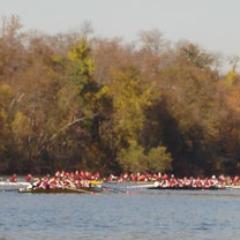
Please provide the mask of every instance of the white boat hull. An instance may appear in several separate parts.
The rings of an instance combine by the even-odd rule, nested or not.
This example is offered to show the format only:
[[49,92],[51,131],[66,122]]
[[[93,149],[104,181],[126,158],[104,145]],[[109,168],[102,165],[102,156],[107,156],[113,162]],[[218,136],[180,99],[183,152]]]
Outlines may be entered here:
[[26,188],[31,186],[31,183],[27,182],[14,182],[4,181],[0,181],[0,190],[18,190],[20,188],[24,188],[22,187]]

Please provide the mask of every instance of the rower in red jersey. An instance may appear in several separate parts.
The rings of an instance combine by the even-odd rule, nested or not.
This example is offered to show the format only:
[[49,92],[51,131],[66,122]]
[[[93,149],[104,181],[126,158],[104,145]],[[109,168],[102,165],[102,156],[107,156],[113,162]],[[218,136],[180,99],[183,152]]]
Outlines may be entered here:
[[168,180],[169,178],[167,174],[164,174],[162,177],[163,180]]
[[130,179],[132,182],[136,182],[137,180],[137,176],[135,174],[131,173],[130,175]]
[[29,174],[24,177],[24,178],[26,182],[31,182],[32,180],[32,176],[33,175]]
[[9,179],[10,182],[17,182],[17,175],[15,174],[13,174]]

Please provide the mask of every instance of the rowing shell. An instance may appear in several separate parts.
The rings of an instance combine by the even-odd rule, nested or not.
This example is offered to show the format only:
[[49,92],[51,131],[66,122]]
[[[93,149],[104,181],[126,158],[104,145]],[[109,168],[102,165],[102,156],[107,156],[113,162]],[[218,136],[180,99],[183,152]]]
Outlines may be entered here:
[[156,190],[195,190],[193,191],[198,190],[223,190],[227,188],[222,186],[218,186],[206,187],[208,188],[204,187],[193,187],[189,186],[188,188],[188,186],[182,187],[163,187],[157,186],[159,187],[151,187],[147,189]]
[[18,190],[20,188],[26,188],[31,187],[31,184],[28,182],[12,182],[4,181],[0,181],[0,190]]
[[47,194],[52,193],[95,193],[100,192],[103,190],[99,187],[90,187],[88,188],[76,188],[78,189],[72,188],[62,188],[50,189],[32,188],[20,188],[19,191],[21,193],[43,193]]
[[226,188],[229,189],[240,189],[240,186],[227,185]]

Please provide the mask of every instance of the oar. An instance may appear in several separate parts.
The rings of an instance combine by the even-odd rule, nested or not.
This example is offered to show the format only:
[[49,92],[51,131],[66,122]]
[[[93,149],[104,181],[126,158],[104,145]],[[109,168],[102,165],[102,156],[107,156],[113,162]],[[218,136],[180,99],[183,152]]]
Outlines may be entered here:
[[157,182],[156,182],[152,184],[138,185],[128,186],[125,188],[129,189],[132,189],[145,188],[159,187],[159,183]]
[[120,187],[122,186],[116,187],[109,186],[103,185],[102,186],[103,189],[111,192],[122,193],[126,193],[127,190],[126,187]]
[[65,188],[62,189],[65,190],[63,189],[70,190],[77,193],[89,193],[87,194],[92,193],[93,193],[93,191],[80,188],[78,189],[77,187],[76,189],[74,188],[65,187]]
[[122,186],[116,187],[106,186],[102,185],[103,188],[109,190],[119,192],[125,192],[130,189],[141,189],[148,188],[157,187],[159,186],[159,182],[155,181],[157,182],[155,182],[152,184],[137,185],[127,186]]

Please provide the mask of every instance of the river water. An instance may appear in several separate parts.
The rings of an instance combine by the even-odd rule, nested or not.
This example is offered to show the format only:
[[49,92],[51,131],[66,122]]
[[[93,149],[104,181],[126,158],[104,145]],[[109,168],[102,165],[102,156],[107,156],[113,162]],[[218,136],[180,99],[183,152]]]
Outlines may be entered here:
[[107,239],[120,240],[147,239],[152,240],[156,239],[165,240],[181,239],[188,240],[201,240],[214,239],[223,240],[240,238],[240,190],[202,191],[174,191],[152,190],[112,193],[111,192],[86,195],[82,194],[23,194],[16,192],[8,192],[0,191],[0,240],[13,240],[17,239],[26,240],[62,240],[81,239],[98,240]]

